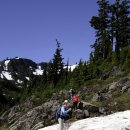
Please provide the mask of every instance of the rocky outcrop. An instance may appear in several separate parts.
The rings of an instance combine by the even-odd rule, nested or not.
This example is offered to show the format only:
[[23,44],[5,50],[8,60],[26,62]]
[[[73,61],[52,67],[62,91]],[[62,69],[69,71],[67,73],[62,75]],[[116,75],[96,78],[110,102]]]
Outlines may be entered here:
[[[35,100],[39,100],[34,96],[33,96],[27,99],[24,104],[18,105],[17,105],[13,107],[0,118],[2,120],[7,120],[8,124],[8,130],[36,130],[40,128],[42,128],[49,125],[56,123],[57,121],[55,118],[55,113],[59,106],[60,102],[58,96],[57,99],[55,93],[48,101],[37,107],[34,107],[33,109],[33,103]],[[91,114],[94,113],[98,113],[99,115],[99,108],[89,103],[82,101],[83,107],[72,112],[72,118],[75,120],[87,118],[94,115]]]
[[111,69],[111,70],[107,72],[100,77],[101,80],[104,80],[112,76],[114,76],[122,74],[122,73],[121,69],[115,66]]
[[[32,109],[30,108],[29,107],[29,103],[31,108],[32,102],[32,98],[34,101],[34,97],[31,97],[31,99],[29,99],[21,106],[16,106],[10,109],[9,113],[6,118],[8,119],[8,124],[9,126],[8,130],[37,130],[39,128],[46,126],[55,122],[54,114],[59,104],[59,101],[57,100],[52,100]],[[25,107],[27,109],[22,109]],[[21,107],[21,111],[19,110]]]
[[108,85],[94,95],[92,101],[101,101],[109,99],[112,97],[114,91],[118,90],[118,94],[125,93],[126,92],[130,92],[130,79],[126,77],[127,78],[123,78],[119,80]]

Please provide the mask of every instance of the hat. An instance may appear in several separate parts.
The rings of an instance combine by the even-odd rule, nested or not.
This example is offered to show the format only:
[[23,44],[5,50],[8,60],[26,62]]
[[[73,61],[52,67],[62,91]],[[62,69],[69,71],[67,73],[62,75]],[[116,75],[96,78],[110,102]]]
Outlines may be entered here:
[[66,100],[65,99],[64,104],[67,104],[68,102],[68,100]]

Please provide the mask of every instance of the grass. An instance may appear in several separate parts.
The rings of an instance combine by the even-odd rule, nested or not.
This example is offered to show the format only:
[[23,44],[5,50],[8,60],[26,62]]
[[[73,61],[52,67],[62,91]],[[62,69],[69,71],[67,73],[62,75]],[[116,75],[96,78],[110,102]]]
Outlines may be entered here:
[[0,130],[7,130],[3,127],[0,127]]
[[117,106],[118,106],[120,110],[126,110],[130,109],[130,93],[125,93],[120,96],[115,98],[114,101],[117,102]]
[[[0,128],[0,130],[7,130],[7,129],[6,125],[1,125]],[[5,122],[5,124],[6,124],[6,123]]]

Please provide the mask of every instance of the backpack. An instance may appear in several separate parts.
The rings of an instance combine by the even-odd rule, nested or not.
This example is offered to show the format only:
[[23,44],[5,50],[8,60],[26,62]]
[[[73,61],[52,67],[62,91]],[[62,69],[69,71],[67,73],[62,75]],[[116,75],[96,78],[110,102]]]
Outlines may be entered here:
[[78,107],[79,109],[83,110],[83,103],[81,102],[79,102]]
[[71,112],[67,113],[69,114],[64,114],[62,113],[61,115],[61,107],[63,106],[60,106],[57,110],[55,114],[55,117],[57,121],[59,117],[60,118],[63,119],[68,120],[70,117]]
[[57,110],[55,114],[55,118],[58,120],[59,117],[61,117],[61,105]]
[[73,99],[74,102],[78,102],[78,96],[74,96]]

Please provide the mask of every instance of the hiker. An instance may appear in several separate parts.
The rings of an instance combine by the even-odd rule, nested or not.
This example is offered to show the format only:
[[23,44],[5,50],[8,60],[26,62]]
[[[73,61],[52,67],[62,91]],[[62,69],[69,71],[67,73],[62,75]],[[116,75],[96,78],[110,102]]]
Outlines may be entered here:
[[77,111],[78,105],[79,100],[77,95],[74,95],[73,98],[73,108],[75,111],[76,109]]
[[60,129],[58,130],[63,130],[64,128],[64,121],[69,118],[69,113],[71,112],[71,108],[68,108],[68,100],[66,100],[62,103],[64,104],[61,106],[60,116],[58,117],[59,127]]
[[72,89],[70,89],[69,92],[70,98],[72,99],[74,94],[74,90]]

